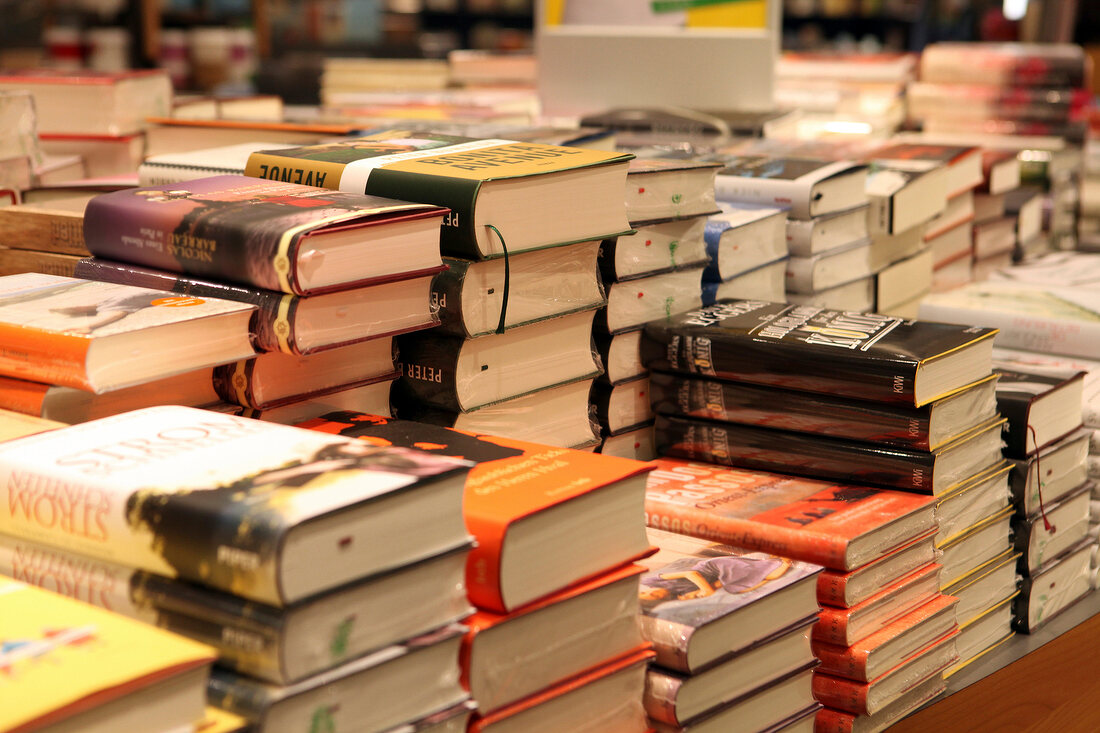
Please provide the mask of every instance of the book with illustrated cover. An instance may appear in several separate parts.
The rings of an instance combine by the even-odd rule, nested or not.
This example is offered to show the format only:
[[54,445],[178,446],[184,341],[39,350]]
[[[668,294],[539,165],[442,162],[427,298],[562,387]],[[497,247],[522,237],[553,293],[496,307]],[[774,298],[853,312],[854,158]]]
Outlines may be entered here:
[[865,601],[906,576],[928,566],[934,562],[936,555],[933,539],[935,531],[933,530],[886,555],[852,571],[842,572],[827,568],[818,577],[817,595],[820,604],[846,609]]
[[215,648],[222,666],[277,684],[289,684],[373,650],[434,629],[467,616],[472,610],[466,598],[464,578],[468,540],[442,554],[326,592],[281,609],[210,588],[29,541],[0,536],[0,574],[169,630]]
[[305,147],[252,153],[244,174],[270,180],[310,179],[314,185],[351,192],[363,193],[434,204],[451,210],[440,232],[439,246],[445,256],[484,259],[532,249],[617,236],[630,230],[625,214],[624,195],[629,154],[495,139],[481,140],[424,131],[389,130],[362,137]]
[[990,375],[992,339],[997,329],[930,323],[868,313],[859,314],[827,310],[819,307],[744,300],[720,303],[645,326],[641,357],[650,369],[690,375],[697,375],[882,402],[906,403],[918,407],[962,389]]
[[179,296],[171,292],[32,273],[0,277],[0,375],[101,392],[243,358],[255,353],[249,341],[248,322],[254,307],[229,301]]
[[655,372],[649,374],[654,410],[661,414],[737,423],[885,444],[920,451],[932,450],[996,417],[995,377],[989,377],[956,394],[917,408],[785,390],[751,384]]
[[826,482],[659,457],[647,481],[646,522],[650,527],[685,534],[762,552],[769,552],[845,572],[887,555],[934,528],[934,499],[919,494]]
[[655,444],[658,454],[742,468],[790,473],[815,478],[854,482],[864,485],[919,491],[938,496],[944,495],[1001,460],[1001,426],[1005,420],[995,418],[933,451],[908,450],[890,446],[746,425],[658,415],[655,422]]
[[641,562],[649,570],[641,577],[641,630],[657,652],[656,663],[667,669],[694,674],[743,649],[757,646],[772,636],[813,617],[817,610],[815,587],[821,566],[759,552],[752,551],[651,528],[647,534],[660,551]]
[[432,306],[433,273],[415,274],[408,278],[309,296],[301,296],[226,282],[193,277],[187,275],[95,258],[86,258],[78,261],[74,268],[74,276],[85,279],[164,290],[184,296],[219,298],[257,306],[249,325],[256,351],[304,355],[372,338],[390,336],[431,327],[439,323]]
[[0,667],[4,674],[4,705],[0,707],[0,727],[7,731],[29,731],[56,725],[79,731],[83,726],[107,722],[125,729],[140,724],[145,716],[157,716],[163,725],[186,727],[203,718],[205,682],[216,653],[211,648],[176,635],[0,575],[0,615],[4,619],[0,633]]
[[1017,368],[1001,367],[995,363],[995,370],[998,375],[997,388],[998,409],[1008,420],[1004,430],[1005,456],[1022,459],[1049,445],[1062,439],[1082,425],[1082,407],[1085,371],[1067,371],[1060,374],[1047,371],[1030,371],[1023,367]]
[[630,160],[626,185],[626,213],[631,224],[670,219],[678,219],[715,214],[718,210],[714,197],[714,180],[721,163],[647,157]]
[[[460,509],[467,462],[405,449],[366,446],[360,441],[191,408],[171,406],[139,410],[0,444],[0,483],[8,497],[0,514],[2,533],[173,577],[178,577],[281,607],[347,582],[431,556],[457,545],[466,535]],[[352,558],[342,549],[349,546],[358,548]],[[322,560],[342,555],[341,563]]]
[[[480,609],[506,613],[579,581],[603,573],[651,552],[642,519],[646,475],[654,465],[632,460],[459,431],[433,425],[355,413],[331,413],[300,425],[309,429],[356,438],[373,445],[417,448],[428,454],[461,457],[475,463],[467,482],[463,509],[467,527],[478,543],[470,556],[467,578],[469,598]],[[542,541],[530,535],[549,525],[557,530]]]
[[603,240],[601,244],[598,263],[601,276],[605,282],[618,282],[674,270],[697,267],[707,262],[706,242],[704,238],[708,220],[705,216],[690,219],[672,220],[638,225],[633,233]]
[[343,289],[364,284],[438,271],[440,264],[438,248],[439,227],[446,211],[440,207],[328,190],[320,187],[230,175],[119,191],[95,197],[89,203],[84,216],[85,245],[96,257],[299,295]]
[[791,158],[760,155],[728,156],[720,160],[724,165],[716,177],[715,192],[716,198],[722,201],[740,201],[789,208],[789,218],[803,220],[865,204],[867,199],[864,189],[867,172],[865,165],[844,161],[830,161],[808,158]]

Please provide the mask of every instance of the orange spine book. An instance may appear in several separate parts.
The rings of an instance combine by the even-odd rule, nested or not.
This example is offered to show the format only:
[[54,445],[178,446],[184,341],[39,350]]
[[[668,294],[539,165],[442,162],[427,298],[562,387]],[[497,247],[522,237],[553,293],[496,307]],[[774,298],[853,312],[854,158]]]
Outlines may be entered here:
[[86,360],[91,341],[90,337],[55,331],[39,329],[31,326],[0,322],[0,369],[5,373],[36,381],[60,384],[81,389],[92,389],[86,370]]
[[[819,612],[818,622],[813,629],[812,638],[820,643],[846,647],[860,638],[876,632],[928,600],[939,592],[938,579],[940,564],[931,563],[890,584],[866,600],[848,608],[825,607]],[[882,621],[860,622],[863,616],[876,617],[885,617]],[[859,636],[852,635],[860,627],[866,630]]]
[[[42,417],[44,402],[51,385],[19,379],[12,379],[0,376],[0,408],[28,415]],[[6,352],[7,345],[3,348]]]

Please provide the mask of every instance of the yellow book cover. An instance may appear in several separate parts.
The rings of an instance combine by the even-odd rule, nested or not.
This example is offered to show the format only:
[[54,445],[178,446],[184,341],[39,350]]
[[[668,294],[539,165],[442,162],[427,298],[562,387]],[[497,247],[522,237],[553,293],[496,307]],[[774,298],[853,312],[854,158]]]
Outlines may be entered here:
[[[0,575],[0,701],[0,730],[16,733],[34,730],[79,714],[178,675],[212,663],[216,653],[208,647],[153,627]],[[203,716],[201,706],[195,721]]]

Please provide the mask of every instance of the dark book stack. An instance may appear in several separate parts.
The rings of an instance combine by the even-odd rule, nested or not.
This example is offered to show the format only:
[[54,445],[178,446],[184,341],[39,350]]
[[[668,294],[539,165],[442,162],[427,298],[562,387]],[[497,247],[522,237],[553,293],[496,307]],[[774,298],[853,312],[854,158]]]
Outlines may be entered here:
[[650,540],[661,550],[644,562],[648,571],[641,578],[641,627],[643,635],[658,653],[647,673],[645,708],[654,728],[661,732],[736,725],[744,730],[770,730],[812,719],[819,707],[812,695],[812,670],[817,664],[811,648],[811,629],[817,621],[816,585],[821,566],[658,530],[649,530]]
[[1088,85],[1091,64],[1081,47],[1068,44],[1040,44],[936,43],[923,50],[920,66],[920,80],[909,88],[910,120],[933,136],[1033,137],[1037,145],[1011,146],[1019,152],[1023,181],[1038,185],[1044,190],[1042,238],[1025,241],[1028,248],[1076,249],[1076,222],[1083,144],[1087,133]]
[[[333,409],[358,409],[389,413],[389,388],[397,376],[393,343],[395,335],[436,325],[430,290],[433,278],[441,269],[437,241],[445,209],[312,187],[261,181],[241,176],[219,176],[175,184],[131,189],[97,197],[90,202],[85,217],[85,240],[95,257],[78,263],[78,277],[166,290],[187,299],[223,298],[257,306],[250,325],[256,356],[214,369],[211,385],[216,398],[238,407],[246,416],[290,424]],[[118,403],[119,410],[177,402],[172,383],[143,391],[145,397]]]
[[1025,367],[997,362],[999,407],[1008,419],[1005,428],[1005,454],[1012,462],[1012,488],[1015,513],[1012,523],[1015,550],[1019,555],[1018,570],[1023,579],[1020,593],[1014,601],[1013,628],[1022,633],[1032,633],[1091,589],[1091,567],[1095,539],[1090,533],[1092,484],[1087,475],[1087,460],[1091,431],[1082,428],[1085,372]]
[[709,215],[718,213],[714,198],[714,179],[718,164],[647,156],[653,151],[639,150],[640,157],[631,162],[626,185],[626,212],[633,232],[600,243],[599,270],[608,303],[596,313],[594,339],[605,365],[605,373],[595,383],[592,398],[601,434],[600,452],[645,460],[653,458],[652,431],[653,416],[650,404],[647,374],[637,354],[641,328],[649,321],[667,318],[699,307],[702,303],[701,282],[711,243]]
[[646,665],[652,653],[638,631],[638,579],[644,568],[632,562],[652,552],[642,520],[647,463],[468,432],[428,424],[346,412],[328,414],[301,426],[360,439],[366,443],[408,447],[430,454],[462,457],[475,463],[467,478],[463,515],[476,544],[467,561],[465,589],[477,611],[469,619],[461,653],[462,681],[478,705],[472,731],[561,730],[601,733],[607,730],[646,731],[642,695]]
[[[81,528],[67,527],[30,509],[34,502],[51,502],[29,483],[19,494],[28,507],[6,517],[0,527],[0,573],[163,627],[214,647],[218,658],[207,687],[208,702],[247,719],[255,731],[283,730],[287,720],[299,720],[302,728],[384,730],[437,715],[463,727],[472,710],[460,681],[459,654],[465,628],[458,623],[473,613],[465,592],[465,570],[471,542],[461,514],[468,462],[392,446],[372,446],[354,439],[189,408],[172,406],[148,408],[35,435],[4,446],[0,459],[6,473],[26,475],[34,484],[80,481],[89,499],[80,501]],[[96,471],[66,462],[68,452],[105,456]]]

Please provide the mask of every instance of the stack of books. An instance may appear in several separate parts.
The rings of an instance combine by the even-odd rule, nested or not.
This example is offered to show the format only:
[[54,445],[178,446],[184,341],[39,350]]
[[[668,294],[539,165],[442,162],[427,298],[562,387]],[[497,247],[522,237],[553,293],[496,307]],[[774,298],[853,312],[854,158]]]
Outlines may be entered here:
[[461,456],[476,463],[467,480],[462,514],[476,544],[466,563],[466,585],[470,600],[479,609],[469,620],[461,655],[463,681],[479,707],[472,731],[563,730],[597,733],[608,730],[646,731],[642,697],[646,662],[653,655],[638,633],[638,577],[644,568],[632,563],[652,551],[644,530],[643,509],[648,463],[465,432],[428,424],[340,411],[301,425],[318,431],[355,437],[369,444],[414,447],[428,456]]
[[83,213],[87,203],[95,194],[89,194],[63,197],[47,201],[27,202],[9,206],[0,206],[0,276],[32,272],[72,277],[79,259],[90,255],[83,242]]
[[600,451],[643,460],[653,459],[652,430],[653,415],[650,405],[648,375],[637,356],[641,328],[647,322],[692,310],[702,305],[701,280],[710,247],[708,216],[718,211],[714,198],[714,180],[719,164],[651,157],[631,160],[626,185],[626,212],[633,232],[603,241],[600,246],[600,272],[608,303],[597,312],[594,328],[595,342],[605,365],[605,374],[594,384],[593,399],[602,437]]
[[[275,730],[289,719],[341,729],[350,725],[380,731],[439,713],[469,716],[458,664],[463,628],[455,623],[470,614],[463,580],[470,541],[461,512],[469,462],[202,410],[175,406],[149,408],[0,443],[0,470],[13,502],[0,519],[0,572],[173,630],[216,648],[219,660],[206,688],[209,702],[243,716],[259,730]],[[63,497],[51,486],[81,486]]]
[[746,729],[798,730],[797,723],[812,719],[818,707],[808,689],[815,660],[809,639],[819,611],[815,593],[821,566],[667,532],[651,529],[648,537],[661,551],[644,561],[647,571],[641,578],[641,634],[654,645],[657,656],[647,673],[645,707],[654,727],[660,731],[693,730],[735,724]]
[[[430,290],[434,276],[442,269],[438,248],[439,227],[447,211],[440,207],[231,175],[188,181],[185,189],[176,184],[130,189],[96,197],[88,205],[84,220],[85,243],[96,258],[80,262],[78,277],[161,289],[195,300],[218,297],[257,305],[250,327],[258,355],[215,369],[209,383],[218,398],[241,407],[245,415],[292,424],[332,409],[360,409],[388,413],[390,384],[397,378],[393,349],[395,335],[436,325]],[[143,402],[131,402],[122,409],[180,401],[166,388],[146,391]]]
[[708,305],[731,298],[754,299],[782,302],[786,301],[785,284],[788,255],[797,246],[808,252],[816,244],[822,246],[822,238],[832,235],[837,228],[829,225],[799,227],[803,222],[788,221],[785,208],[748,203],[724,201],[720,204],[721,212],[708,218],[705,233],[708,263],[703,273],[703,304]]
[[800,245],[790,245],[791,256],[787,259],[785,285],[787,301],[803,304],[830,304],[843,309],[868,310],[874,306],[874,286],[870,238],[856,220],[866,216],[868,198],[865,188],[868,168],[862,164],[803,157],[781,157],[769,155],[724,156],[724,166],[716,178],[716,196],[722,201],[786,207],[790,224],[798,221],[796,238]]
[[[822,608],[810,634],[811,650],[820,663],[812,674],[797,671],[782,685],[798,687],[770,704],[770,719],[754,719],[754,729],[767,729],[800,710],[815,698],[827,706],[817,713],[817,725],[829,730],[880,729],[944,691],[943,671],[956,661],[954,599],[941,594],[933,539],[936,529],[935,500],[918,494],[858,486],[661,458],[647,485],[646,508],[648,525],[741,548],[736,559],[721,558],[737,567],[752,557],[754,567],[777,563],[767,552],[826,567],[817,577],[816,599]],[[732,720],[721,711],[745,708],[772,695],[776,685],[766,682],[780,673],[776,666],[795,666],[803,649],[793,638],[781,642],[792,649],[780,655],[780,647],[759,656],[750,649],[732,658],[744,660],[726,684],[711,681],[707,698],[699,688],[714,676],[706,666],[731,640],[722,618],[701,625],[690,620],[707,621],[701,614],[739,602],[728,598],[721,583],[743,587],[748,571],[715,580],[715,555],[729,554],[703,550],[704,557],[681,561],[677,571],[650,576],[651,596],[687,590],[679,602],[656,606],[656,611],[686,608],[679,628],[644,617],[643,629],[678,632],[655,639],[659,665],[700,665],[699,677],[651,671],[651,677],[670,679],[663,688],[680,688],[684,699],[659,709],[662,717],[718,697],[727,684],[750,690],[715,712],[702,715],[698,729],[709,719]],[[737,611],[738,627],[761,633],[771,622],[795,624],[797,585]],[[689,583],[700,589],[695,601]],[[701,609],[695,614],[685,613],[692,605]]]
[[392,130],[330,144],[253,153],[245,174],[271,179],[302,176],[324,177],[326,187],[445,206],[451,211],[444,219],[437,245],[450,268],[432,289],[444,328],[398,338],[402,375],[394,395],[395,408],[402,417],[567,447],[592,447],[600,440],[589,419],[589,389],[603,368],[591,345],[594,316],[604,302],[595,263],[598,241],[628,232],[623,195],[630,154],[491,139],[478,140],[428,132]]

